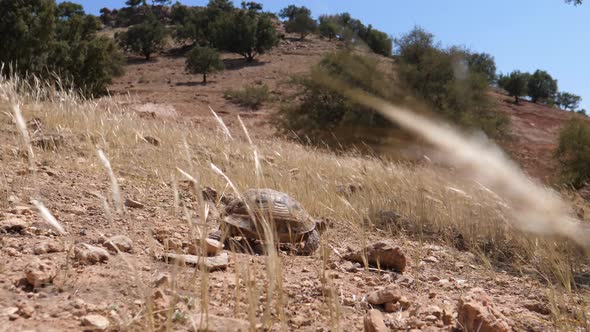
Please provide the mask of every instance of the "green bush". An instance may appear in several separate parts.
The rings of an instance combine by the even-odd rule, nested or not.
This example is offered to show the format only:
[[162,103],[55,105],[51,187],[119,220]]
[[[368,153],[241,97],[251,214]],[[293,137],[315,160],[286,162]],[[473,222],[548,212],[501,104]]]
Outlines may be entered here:
[[46,79],[53,79],[53,73],[57,73],[66,85],[72,84],[86,95],[98,95],[106,92],[106,87],[114,77],[122,74],[123,57],[113,41],[107,38],[97,36],[97,31],[102,27],[97,17],[85,14],[81,6],[70,2],[63,2],[57,7],[54,0],[24,0],[22,1],[0,1],[0,42],[0,62],[16,65],[14,69],[18,72],[38,75]]
[[253,61],[257,55],[265,53],[277,45],[278,41],[277,33],[269,16],[252,10],[236,10],[228,14],[224,14],[218,17],[215,22],[210,25],[210,42],[218,49],[240,54],[249,62]]
[[252,85],[244,87],[242,90],[228,90],[224,93],[224,97],[232,102],[241,106],[249,108],[254,110],[258,109],[261,105],[271,99],[270,91],[267,85],[256,86]]
[[456,47],[441,49],[435,45],[433,35],[420,28],[416,28],[396,41],[399,69],[399,75],[402,82],[415,96],[419,100],[424,102],[436,112],[451,121],[463,127],[482,129],[487,135],[497,138],[503,136],[507,126],[508,118],[492,110],[492,104],[487,94],[489,76],[485,73],[471,70],[468,61],[472,53],[468,50]]
[[191,50],[187,56],[186,63],[186,70],[193,74],[203,74],[203,83],[206,84],[207,82],[207,75],[224,69],[224,65],[220,57],[218,52],[214,49],[206,47],[196,47]]
[[571,111],[576,110],[579,106],[579,105],[582,100],[581,96],[566,92],[561,92],[556,95],[555,102],[557,105],[563,109],[568,110],[566,109],[573,110]]
[[300,13],[290,20],[285,23],[285,28],[286,32],[291,33],[297,33],[300,35],[300,39],[303,40],[308,34],[316,32],[318,26],[316,21],[308,14]]
[[[391,81],[384,76],[382,70],[378,70],[378,64],[375,58],[355,54],[345,51],[326,55],[320,63],[313,68],[311,77],[294,77],[293,81],[299,89],[296,96],[297,102],[288,104],[283,107],[276,120],[282,133],[288,135],[294,134],[298,137],[307,137],[312,143],[321,144],[352,146],[364,143],[377,144],[383,136],[383,132],[391,128],[391,124],[379,114],[368,108],[355,103],[337,91],[329,88],[312,78],[327,75],[334,77],[366,91],[391,100],[395,98],[389,91]],[[337,135],[337,142],[333,141],[333,135]]]
[[561,181],[566,184],[578,189],[584,186],[590,179],[590,127],[586,120],[578,116],[573,116],[569,122],[561,129],[559,136],[559,142],[555,155],[561,166]]
[[124,49],[130,52],[144,56],[146,60],[150,60],[152,54],[162,48],[166,33],[164,25],[157,20],[154,15],[149,15],[142,23],[133,26],[128,29],[128,31],[117,34],[116,38]]

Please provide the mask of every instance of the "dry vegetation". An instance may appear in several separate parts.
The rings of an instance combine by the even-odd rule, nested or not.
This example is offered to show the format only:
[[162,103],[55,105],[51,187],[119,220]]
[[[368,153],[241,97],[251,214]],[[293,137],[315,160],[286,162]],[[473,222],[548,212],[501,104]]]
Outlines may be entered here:
[[[545,295],[552,314],[536,323],[537,327],[551,324],[559,329],[588,328],[588,253],[567,239],[550,237],[533,237],[511,226],[509,204],[486,188],[449,169],[425,161],[420,164],[396,164],[355,154],[338,156],[293,143],[277,140],[257,140],[250,142],[246,132],[229,132],[213,119],[198,126],[177,121],[142,119],[106,99],[95,101],[82,100],[70,92],[11,79],[0,81],[0,152],[0,210],[9,208],[9,196],[17,195],[26,202],[32,197],[45,204],[53,214],[63,196],[93,191],[100,210],[94,215],[101,221],[86,226],[94,234],[125,232],[137,243],[144,243],[148,254],[141,258],[125,254],[117,268],[128,271],[125,285],[134,284],[128,297],[146,301],[129,318],[121,320],[120,329],[174,330],[190,328],[189,314],[196,312],[219,312],[219,298],[215,298],[215,284],[221,282],[215,273],[171,267],[175,281],[170,286],[173,302],[184,302],[184,312],[173,305],[162,313],[150,305],[153,291],[148,274],[139,267],[151,261],[160,249],[149,236],[164,221],[170,227],[189,230],[187,237],[194,241],[216,226],[205,219],[206,210],[200,195],[191,195],[181,170],[196,179],[195,188],[200,193],[200,186],[210,186],[225,194],[233,191],[224,175],[241,191],[253,187],[269,187],[292,194],[314,215],[329,218],[333,226],[322,239],[321,253],[302,262],[273,250],[269,255],[252,259],[237,253],[230,255],[236,274],[221,278],[235,286],[221,302],[247,304],[228,306],[227,314],[248,319],[255,326],[277,329],[296,329],[292,319],[303,304],[289,301],[292,292],[287,283],[301,273],[292,266],[309,265],[323,291],[319,293],[321,318],[317,318],[317,324],[331,330],[346,330],[358,311],[348,317],[343,313],[341,294],[329,266],[346,247],[360,247],[382,238],[393,239],[406,250],[415,276],[426,273],[421,263],[430,243],[438,243],[458,257],[463,254],[454,248],[474,253],[479,279],[512,277],[512,281],[524,280],[537,293]],[[15,105],[20,105],[26,122],[37,117],[46,135],[50,132],[63,138],[63,144],[51,149],[30,148],[15,124]],[[68,187],[59,198],[44,180],[42,168],[48,166],[68,174],[83,174],[79,187]],[[114,193],[120,184],[122,197],[141,196],[155,207],[150,217],[139,222],[130,210],[116,212],[121,203]],[[57,214],[68,234],[60,238],[69,249],[79,238],[81,226]],[[68,287],[72,264],[64,253],[60,258],[62,291],[75,292]],[[98,154],[99,149],[108,158],[115,176],[110,178]],[[0,273],[11,269],[7,256],[2,258]],[[146,137],[157,138],[159,145],[147,144]],[[117,289],[118,279],[102,286]],[[34,128],[28,127],[28,134],[35,137]]]

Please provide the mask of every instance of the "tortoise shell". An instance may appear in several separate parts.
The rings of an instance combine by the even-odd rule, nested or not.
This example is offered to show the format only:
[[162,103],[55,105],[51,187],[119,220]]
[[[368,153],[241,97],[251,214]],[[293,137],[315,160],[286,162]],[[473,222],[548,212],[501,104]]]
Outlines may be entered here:
[[[300,203],[287,194],[270,189],[250,189],[243,193],[242,199],[236,198],[229,203],[226,208],[224,221],[228,224],[235,227],[238,234],[234,235],[242,235],[247,237],[260,239],[264,237],[264,232],[263,223],[267,222],[272,226],[271,230],[275,231],[280,242],[291,242],[293,243],[301,241],[303,235],[314,230],[316,226],[316,222],[302,206]],[[252,214],[249,213],[248,207],[250,208]]]

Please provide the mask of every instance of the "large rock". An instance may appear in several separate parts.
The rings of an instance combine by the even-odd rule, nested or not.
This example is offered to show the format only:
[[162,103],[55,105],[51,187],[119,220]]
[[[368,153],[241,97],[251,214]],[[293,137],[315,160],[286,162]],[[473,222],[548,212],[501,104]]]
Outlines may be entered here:
[[248,321],[237,319],[232,318],[228,318],[212,315],[206,315],[196,314],[192,320],[194,324],[195,328],[194,332],[246,332],[250,331],[250,324]]
[[211,257],[207,257],[192,255],[173,254],[171,253],[164,254],[164,258],[169,262],[174,263],[184,264],[193,266],[200,267],[203,261],[205,266],[209,271],[224,270],[227,268],[229,259],[228,254],[224,252],[218,256]]
[[74,255],[75,259],[79,261],[82,264],[95,264],[104,262],[108,261],[109,257],[109,253],[105,249],[97,247],[84,243],[79,243],[74,248]]
[[391,284],[380,290],[375,291],[368,295],[367,300],[370,304],[377,305],[384,304],[389,302],[396,303],[401,299],[402,295],[399,286]]
[[362,250],[344,255],[344,259],[364,264],[365,260],[369,265],[385,269],[392,269],[401,272],[405,271],[407,258],[400,247],[384,241],[380,241],[369,246],[363,250]]
[[493,332],[507,332],[511,330],[506,317],[497,309],[491,299],[482,288],[475,288],[460,298],[458,305],[458,322],[462,329],[466,331]]
[[364,332],[385,332],[389,331],[384,322],[383,316],[380,311],[375,309],[371,309],[367,314],[364,319]]
[[52,282],[57,275],[57,265],[49,259],[45,259],[41,260],[36,258],[25,266],[24,272],[27,282],[33,286],[38,287]]
[[117,250],[123,252],[131,252],[133,249],[133,241],[128,237],[124,235],[117,235],[105,240],[104,245],[109,251],[113,252],[117,252]]
[[28,226],[27,222],[21,219],[15,218],[8,218],[10,219],[0,220],[0,233],[22,233]]
[[87,331],[103,331],[107,329],[109,327],[110,323],[108,319],[100,315],[92,314],[91,315],[87,315],[81,318],[81,325],[85,328],[82,330]]

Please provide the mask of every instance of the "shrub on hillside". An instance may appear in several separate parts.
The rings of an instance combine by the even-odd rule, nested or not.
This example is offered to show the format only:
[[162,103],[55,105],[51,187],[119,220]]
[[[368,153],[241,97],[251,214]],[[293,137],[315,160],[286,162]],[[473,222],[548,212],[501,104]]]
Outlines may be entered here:
[[561,180],[566,184],[578,189],[584,186],[590,179],[590,127],[585,119],[575,116],[560,130],[558,147],[556,151],[555,155],[561,166]]
[[485,53],[472,53],[467,55],[467,61],[469,68],[472,72],[482,74],[487,79],[489,84],[496,83],[497,79],[496,72],[496,66],[494,57],[489,54]]
[[277,33],[269,16],[255,11],[243,10],[237,10],[227,14],[221,15],[217,19],[210,27],[210,41],[218,49],[240,54],[249,62],[253,61],[257,55],[265,53],[277,45],[278,41]]
[[491,110],[491,103],[486,93],[488,86],[488,79],[487,74],[471,70],[468,61],[472,52],[461,48],[454,47],[447,49],[441,49],[435,45],[433,35],[420,28],[416,28],[396,41],[400,79],[407,88],[414,93],[417,98],[431,106],[435,111],[451,121],[461,126],[471,128],[480,128],[493,137],[501,137],[506,128],[507,118]]
[[[277,119],[279,126],[285,134],[295,133],[298,137],[307,137],[314,143],[328,143],[333,133],[342,133],[346,135],[338,135],[338,142],[347,145],[354,145],[366,142],[377,142],[382,137],[382,133],[376,133],[382,129],[390,128],[391,124],[379,114],[368,108],[355,103],[339,92],[329,88],[310,77],[295,77],[294,82],[300,88],[297,97],[298,101],[284,106]],[[375,58],[355,54],[345,51],[326,55],[320,63],[312,69],[312,76],[330,75],[354,86],[382,97],[390,99],[388,88],[390,83],[378,68]]]
[[228,90],[224,93],[224,97],[232,102],[241,106],[249,108],[254,110],[259,108],[262,104],[270,100],[271,98],[269,89],[267,85],[255,86],[256,85],[245,86],[242,90]]
[[125,32],[117,34],[116,37],[122,47],[129,52],[144,56],[146,60],[150,60],[151,55],[162,48],[166,34],[165,27],[155,17],[150,15],[140,24],[132,26]]
[[217,50],[211,48],[205,47],[196,47],[191,50],[187,56],[186,63],[186,70],[193,74],[203,74],[203,83],[206,84],[207,82],[207,75],[224,69],[224,65],[221,59]]
[[47,79],[53,79],[53,73],[57,73],[66,85],[72,85],[87,95],[98,95],[106,92],[106,87],[114,77],[122,74],[123,58],[113,41],[105,37],[96,36],[101,24],[97,17],[85,14],[81,6],[70,2],[64,2],[57,6],[53,0],[24,0],[22,1],[0,1],[0,42],[0,62],[15,65],[13,69],[20,73],[35,74]]
[[303,40],[308,34],[316,32],[318,27],[317,23],[310,15],[310,13],[302,13],[304,12],[298,14],[289,20],[285,24],[285,28],[286,32],[291,33],[296,33],[300,35],[300,39]]
[[331,41],[333,39],[337,37],[338,32],[339,28],[338,24],[331,16],[325,15],[321,15],[319,18],[319,32],[321,37],[323,37],[327,38]]

